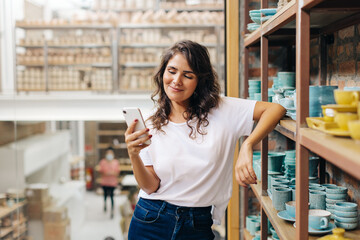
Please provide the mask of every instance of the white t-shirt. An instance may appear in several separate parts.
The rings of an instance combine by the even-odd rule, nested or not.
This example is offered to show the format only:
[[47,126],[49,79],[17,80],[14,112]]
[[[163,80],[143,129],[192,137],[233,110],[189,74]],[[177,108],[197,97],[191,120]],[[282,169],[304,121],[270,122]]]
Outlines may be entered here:
[[239,137],[249,135],[253,127],[253,114],[256,101],[236,98],[222,97],[218,108],[213,108],[209,113],[208,117],[209,125],[203,129],[208,133],[205,135],[196,134],[196,140],[189,137],[190,129],[186,123],[176,123],[170,122],[161,128],[165,133],[150,128],[150,133],[153,135],[150,146],[140,151],[140,156],[145,166],[152,165],[157,175],[161,180],[159,189],[155,192],[149,195],[140,189],[139,197],[147,199],[152,199],[163,200],[176,205],[191,207],[196,207],[213,206],[212,212],[214,223],[219,224],[224,214],[227,205],[232,193],[232,173],[233,159],[236,143]]

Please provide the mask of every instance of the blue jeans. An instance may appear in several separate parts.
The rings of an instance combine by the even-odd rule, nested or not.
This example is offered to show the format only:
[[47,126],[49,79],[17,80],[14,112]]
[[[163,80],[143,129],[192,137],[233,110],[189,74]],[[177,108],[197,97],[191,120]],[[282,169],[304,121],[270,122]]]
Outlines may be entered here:
[[183,207],[171,204],[161,200],[152,200],[140,198],[137,204],[129,227],[128,240],[211,240],[215,238],[211,228],[213,222],[211,212],[211,207]]

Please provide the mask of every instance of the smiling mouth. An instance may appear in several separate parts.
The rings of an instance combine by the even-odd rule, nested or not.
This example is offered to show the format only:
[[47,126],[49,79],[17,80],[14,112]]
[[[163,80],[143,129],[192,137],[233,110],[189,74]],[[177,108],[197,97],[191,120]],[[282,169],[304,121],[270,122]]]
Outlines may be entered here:
[[175,88],[171,86],[169,86],[172,90],[176,92],[180,92],[183,91],[183,90]]

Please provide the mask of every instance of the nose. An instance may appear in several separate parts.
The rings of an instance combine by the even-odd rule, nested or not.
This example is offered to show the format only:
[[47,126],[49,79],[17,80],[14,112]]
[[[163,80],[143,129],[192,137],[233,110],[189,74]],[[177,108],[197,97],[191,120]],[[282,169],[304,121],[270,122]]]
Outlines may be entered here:
[[180,74],[176,74],[175,76],[174,74],[173,80],[174,81],[172,81],[175,86],[178,86],[182,85],[181,78]]

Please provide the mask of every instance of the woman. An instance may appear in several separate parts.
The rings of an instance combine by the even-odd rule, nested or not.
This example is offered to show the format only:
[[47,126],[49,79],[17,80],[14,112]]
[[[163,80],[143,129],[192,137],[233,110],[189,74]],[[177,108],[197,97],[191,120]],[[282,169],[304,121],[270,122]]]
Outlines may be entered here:
[[107,211],[106,202],[108,196],[110,197],[111,203],[111,218],[113,218],[114,212],[114,189],[117,187],[118,183],[118,176],[120,171],[119,167],[119,163],[117,159],[115,159],[114,155],[114,151],[112,147],[110,147],[106,149],[105,158],[101,160],[97,169],[101,174],[101,184],[103,189],[104,197],[104,212],[106,212]]
[[[129,240],[150,239],[194,239],[198,240],[214,238],[211,228],[213,221],[220,223],[231,195],[232,183],[232,165],[236,142],[241,136],[249,136],[242,145],[236,165],[236,178],[240,185],[245,187],[249,184],[256,183],[256,176],[252,167],[252,160],[253,146],[263,139],[276,125],[285,113],[285,109],[278,104],[225,97],[220,97],[220,89],[216,73],[212,67],[207,49],[201,45],[191,41],[179,41],[163,54],[160,68],[154,77],[156,90],[151,98],[157,103],[156,112],[149,118],[148,129],[134,132],[136,121],[127,129],[125,135],[129,156],[132,162],[135,177],[140,187],[139,200],[134,212],[129,231]],[[257,126],[251,134],[254,120],[258,122]],[[137,138],[147,132],[151,133],[147,137]],[[143,144],[151,137],[152,143],[148,145]]]

